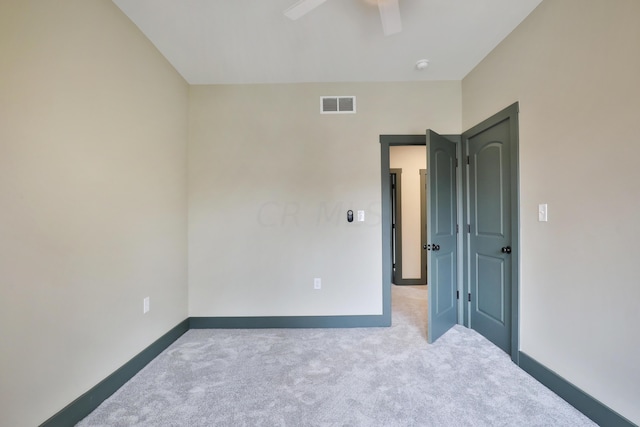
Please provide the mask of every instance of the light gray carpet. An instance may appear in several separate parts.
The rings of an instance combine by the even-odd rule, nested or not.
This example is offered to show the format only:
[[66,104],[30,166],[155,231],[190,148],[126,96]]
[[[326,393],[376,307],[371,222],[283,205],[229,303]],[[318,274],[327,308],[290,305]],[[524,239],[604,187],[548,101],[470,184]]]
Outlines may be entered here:
[[595,426],[591,421],[512,363],[507,355],[474,331],[456,326],[432,345],[426,344],[426,287],[393,287],[393,326],[389,328],[342,329],[226,330],[190,330],[78,425],[83,426]]

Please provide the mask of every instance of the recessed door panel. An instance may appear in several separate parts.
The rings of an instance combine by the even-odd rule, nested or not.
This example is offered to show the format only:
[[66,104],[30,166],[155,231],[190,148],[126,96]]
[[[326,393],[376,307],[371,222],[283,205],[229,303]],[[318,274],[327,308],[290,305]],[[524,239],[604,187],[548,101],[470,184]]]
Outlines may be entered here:
[[448,253],[441,256],[439,255],[435,255],[432,264],[435,269],[435,276],[437,277],[434,286],[436,301],[436,314],[441,315],[450,310],[456,310],[454,294],[450,291],[450,283],[454,282],[455,274],[455,258],[452,253]]
[[504,259],[499,257],[495,257],[477,254],[476,259],[476,283],[475,285],[476,293],[475,304],[477,313],[502,325],[505,325],[505,308],[504,293],[505,295]]
[[[435,216],[435,236],[450,236],[455,228],[455,214],[453,211],[455,208],[455,193],[452,194],[451,189],[448,185],[444,187],[435,189],[438,209],[434,212]],[[433,163],[435,169],[434,173],[438,182],[455,182],[455,157],[451,158],[451,153],[441,149],[437,149],[434,154],[435,160]]]
[[501,195],[504,191],[505,185],[504,179],[509,179],[503,173],[505,159],[503,154],[505,150],[502,142],[492,141],[480,146],[474,157],[475,170],[475,212],[476,234],[481,235],[504,237],[505,230],[504,213],[504,201]]

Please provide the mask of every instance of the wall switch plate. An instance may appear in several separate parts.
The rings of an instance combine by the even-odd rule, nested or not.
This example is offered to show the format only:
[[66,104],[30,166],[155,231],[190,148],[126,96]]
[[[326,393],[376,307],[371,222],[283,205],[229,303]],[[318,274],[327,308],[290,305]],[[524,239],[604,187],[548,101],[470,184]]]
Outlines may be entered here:
[[357,221],[362,222],[366,221],[365,220],[365,211],[363,210],[358,210],[357,213]]
[[547,222],[548,220],[548,209],[547,204],[539,204],[538,213],[538,221],[543,222]]
[[143,300],[143,314],[145,314],[149,312],[150,308],[150,299],[149,297],[145,297]]
[[314,278],[314,289],[318,290],[321,289],[321,278]]

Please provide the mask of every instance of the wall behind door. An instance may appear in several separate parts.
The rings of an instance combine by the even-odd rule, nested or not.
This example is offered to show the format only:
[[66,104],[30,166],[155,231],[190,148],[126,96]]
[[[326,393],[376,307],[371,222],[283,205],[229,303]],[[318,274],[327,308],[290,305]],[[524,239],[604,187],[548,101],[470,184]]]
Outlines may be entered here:
[[[460,82],[420,82],[416,83],[372,83],[191,86],[189,170],[189,294],[190,316],[374,315],[382,313],[382,233],[380,216],[381,196],[379,135],[384,134],[422,134],[428,125],[452,134],[460,131]],[[357,114],[328,115],[319,113],[319,98],[323,95],[357,95]],[[366,210],[366,222],[346,223],[347,209]],[[313,277],[322,277],[322,290],[313,290]]]
[[389,150],[390,160],[390,168],[402,168],[401,178],[402,182],[401,187],[402,255],[402,279],[421,278],[421,257],[422,253],[421,230],[420,180],[419,170],[426,169],[426,146],[391,146]]

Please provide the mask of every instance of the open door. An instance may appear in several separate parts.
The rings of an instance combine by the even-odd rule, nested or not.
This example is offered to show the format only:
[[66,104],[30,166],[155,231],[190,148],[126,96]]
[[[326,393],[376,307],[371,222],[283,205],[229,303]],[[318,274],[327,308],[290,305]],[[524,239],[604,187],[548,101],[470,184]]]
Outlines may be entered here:
[[427,256],[428,313],[428,342],[432,343],[457,323],[457,245],[456,164],[456,144],[428,129],[426,134],[427,156],[427,235],[428,241],[426,246]]

